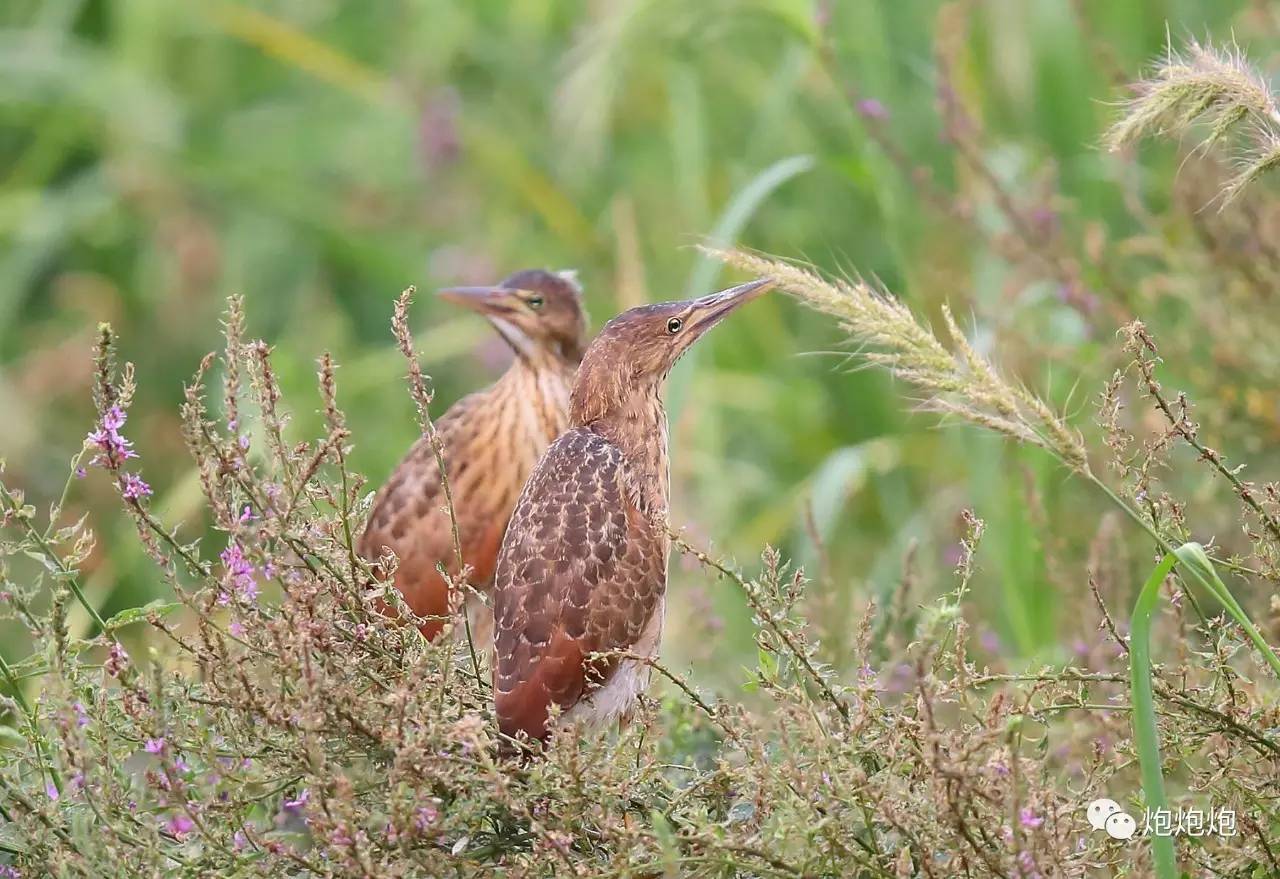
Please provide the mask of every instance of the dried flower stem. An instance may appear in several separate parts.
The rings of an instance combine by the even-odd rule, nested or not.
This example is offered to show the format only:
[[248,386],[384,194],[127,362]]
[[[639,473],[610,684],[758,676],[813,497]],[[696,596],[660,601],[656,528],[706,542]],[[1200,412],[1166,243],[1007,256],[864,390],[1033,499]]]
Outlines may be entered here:
[[[416,287],[408,286],[397,299],[393,311],[392,329],[400,350],[408,364],[408,378],[422,435],[428,441],[436,461],[447,513],[450,523],[453,548],[459,572],[456,578],[446,571],[442,571],[452,590],[460,587],[465,592],[469,591],[478,595],[468,584],[468,571],[463,558],[459,529],[451,486],[447,473],[443,442],[430,415],[430,406],[434,394],[429,389],[414,347],[412,332],[409,325],[409,312]],[[463,602],[462,619],[474,676],[478,683],[483,680],[471,630],[469,615]]]
[[751,607],[765,624],[782,642],[794,658],[799,662],[830,704],[837,709],[845,720],[849,719],[849,709],[831,688],[826,678],[814,668],[806,651],[801,648],[776,621],[771,613],[760,604],[753,586],[739,573],[735,571],[724,562],[697,548],[687,541],[684,535],[668,526],[668,535],[679,550],[692,556],[704,566],[712,568],[728,578],[738,586]]
[[1252,484],[1242,481],[1238,475],[1241,468],[1229,468],[1220,452],[1204,445],[1199,439],[1198,426],[1189,419],[1189,406],[1184,395],[1180,394],[1176,404],[1178,411],[1174,412],[1174,405],[1165,396],[1155,374],[1155,368],[1160,359],[1155,343],[1142,321],[1133,321],[1121,331],[1129,338],[1136,358],[1135,363],[1140,371],[1144,391],[1156,405],[1169,424],[1171,430],[1197,452],[1202,460],[1206,461],[1229,482],[1239,497],[1257,516],[1273,539],[1280,545],[1280,521],[1262,506]]

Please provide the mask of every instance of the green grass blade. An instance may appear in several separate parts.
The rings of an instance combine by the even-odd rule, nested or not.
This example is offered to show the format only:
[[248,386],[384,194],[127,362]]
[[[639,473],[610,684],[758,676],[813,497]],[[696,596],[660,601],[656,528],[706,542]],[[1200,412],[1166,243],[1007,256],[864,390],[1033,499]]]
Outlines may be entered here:
[[[1189,542],[1166,555],[1149,576],[1136,601],[1131,621],[1130,666],[1131,693],[1135,742],[1138,750],[1142,782],[1147,808],[1151,810],[1167,808],[1157,730],[1151,669],[1150,642],[1151,617],[1159,597],[1159,588],[1175,563],[1181,565],[1180,572],[1184,577],[1189,575],[1219,601],[1240,626],[1274,671],[1280,678],[1280,659],[1218,576],[1211,561],[1200,544]],[[1172,836],[1155,836],[1152,841],[1157,877],[1161,879],[1177,879],[1175,851]]]
[[1240,626],[1274,672],[1280,679],[1280,657],[1267,642],[1217,574],[1211,561],[1199,543],[1186,543],[1175,550],[1183,575],[1188,574],[1218,600]]
[[[772,193],[793,178],[812,169],[817,163],[813,156],[802,154],[778,160],[750,180],[747,185],[738,191],[721,214],[706,243],[713,247],[726,247],[734,241],[755,213]],[[710,292],[723,267],[722,262],[705,254],[701,254],[685,288],[685,297],[699,296]]]
[[[1168,554],[1151,573],[1138,596],[1131,619],[1130,668],[1132,711],[1135,742],[1138,751],[1143,789],[1148,810],[1167,808],[1156,721],[1150,654],[1151,617],[1159,597],[1159,588],[1178,559],[1174,554]],[[1177,879],[1176,859],[1172,836],[1155,836],[1151,839],[1157,879]]]

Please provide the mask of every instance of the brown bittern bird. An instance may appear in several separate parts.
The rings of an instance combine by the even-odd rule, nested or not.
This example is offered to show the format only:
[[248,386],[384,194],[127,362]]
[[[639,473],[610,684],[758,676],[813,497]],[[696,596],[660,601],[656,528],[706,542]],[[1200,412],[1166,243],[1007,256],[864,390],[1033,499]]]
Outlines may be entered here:
[[702,335],[735,308],[767,291],[774,282],[759,280],[701,298],[633,308],[610,321],[587,349],[572,392],[569,429],[552,444],[530,477],[510,521],[497,564],[494,586],[496,653],[494,683],[497,718],[503,734],[541,740],[548,736],[550,705],[559,705],[565,722],[581,719],[597,724],[628,717],[648,681],[650,666],[642,660],[656,656],[662,631],[669,547],[667,528],[669,481],[667,422],[661,394],[667,375],[680,356]]
[[[457,401],[436,423],[453,500],[463,562],[472,567],[471,583],[481,590],[490,584],[504,531],[526,479],[549,444],[566,428],[571,388],[585,345],[587,320],[582,304],[582,292],[572,272],[527,270],[514,273],[494,287],[460,287],[441,290],[439,296],[484,315],[516,354],[511,366],[494,385]],[[453,576],[461,572],[435,454],[428,440],[419,439],[375,498],[369,522],[358,548],[363,557],[376,561],[386,546],[399,558],[393,582],[415,615],[428,618],[419,627],[428,640],[439,635],[452,607],[448,585],[436,568],[439,563]],[[476,643],[489,643],[492,618],[481,601],[467,601]]]

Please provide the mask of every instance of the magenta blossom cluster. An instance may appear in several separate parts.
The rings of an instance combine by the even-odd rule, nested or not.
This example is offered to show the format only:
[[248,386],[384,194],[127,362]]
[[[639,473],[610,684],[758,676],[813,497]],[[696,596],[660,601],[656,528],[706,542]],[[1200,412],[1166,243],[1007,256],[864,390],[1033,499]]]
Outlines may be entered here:
[[101,451],[93,460],[91,464],[109,469],[117,469],[126,459],[138,457],[132,448],[132,443],[119,432],[127,420],[124,411],[118,406],[112,406],[103,414],[98,428],[87,435],[86,442]]
[[218,595],[218,604],[226,605],[235,597],[247,602],[254,602],[258,595],[257,573],[255,567],[245,556],[243,550],[234,539],[220,555],[226,574],[226,582],[229,586]]
[[[131,442],[120,432],[126,421],[126,413],[118,406],[112,406],[103,414],[98,428],[87,435],[86,444],[99,450],[91,465],[118,472],[126,460],[137,457]],[[120,475],[120,485],[123,496],[131,501],[152,495],[152,488],[137,473],[125,472]]]

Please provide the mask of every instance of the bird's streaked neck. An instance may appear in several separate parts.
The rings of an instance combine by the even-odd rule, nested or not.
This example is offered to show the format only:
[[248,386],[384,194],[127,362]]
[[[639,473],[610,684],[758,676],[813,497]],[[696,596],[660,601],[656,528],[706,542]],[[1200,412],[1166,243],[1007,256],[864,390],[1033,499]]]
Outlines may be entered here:
[[516,356],[494,387],[504,418],[516,419],[535,418],[538,430],[549,444],[568,426],[569,400],[577,366],[544,350],[536,359]]
[[620,450],[629,463],[636,478],[636,489],[642,510],[652,515],[665,517],[669,502],[668,422],[662,398],[663,382],[655,381],[629,390],[622,398],[588,423],[582,425],[601,435]]

